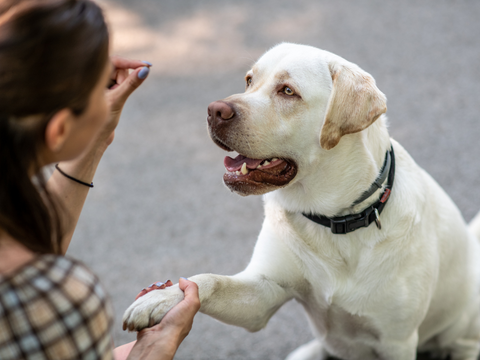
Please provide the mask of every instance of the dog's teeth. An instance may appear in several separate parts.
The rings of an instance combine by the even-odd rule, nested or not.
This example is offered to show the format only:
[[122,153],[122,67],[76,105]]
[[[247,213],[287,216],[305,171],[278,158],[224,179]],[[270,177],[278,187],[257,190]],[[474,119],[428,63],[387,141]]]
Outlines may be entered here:
[[257,169],[259,169],[263,166],[259,165],[258,164]]
[[272,161],[273,162],[278,160],[278,158],[273,158]]
[[244,175],[248,174],[249,171],[248,171],[246,163],[243,163],[241,170],[241,173]]
[[269,165],[270,163],[270,162],[266,160],[263,164],[263,166]]
[[236,171],[235,173],[236,175],[240,175],[240,171]]

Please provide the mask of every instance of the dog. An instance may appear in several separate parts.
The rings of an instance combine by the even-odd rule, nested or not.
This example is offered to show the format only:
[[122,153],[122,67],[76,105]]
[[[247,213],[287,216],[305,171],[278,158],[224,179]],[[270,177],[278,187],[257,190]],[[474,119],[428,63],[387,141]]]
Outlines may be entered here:
[[[386,124],[386,97],[377,87],[373,77],[356,65],[332,53],[305,45],[282,43],[267,51],[246,75],[246,91],[209,104],[207,122],[211,140],[224,150],[238,152],[239,156],[225,158],[224,182],[229,189],[242,196],[263,195],[266,215],[251,261],[245,270],[233,276],[202,274],[189,278],[198,285],[202,312],[226,323],[243,327],[253,332],[264,328],[272,315],[287,301],[295,299],[304,307],[315,336],[314,340],[300,347],[288,356],[288,360],[326,359],[329,355],[346,360],[414,360],[418,351],[427,351],[456,360],[476,360],[480,351],[480,216],[468,228],[457,207],[436,182],[418,166],[401,145],[389,137]],[[134,302],[124,313],[124,326],[131,330],[139,330],[160,321],[167,311],[183,299],[183,293],[176,285],[163,290],[153,291]]]

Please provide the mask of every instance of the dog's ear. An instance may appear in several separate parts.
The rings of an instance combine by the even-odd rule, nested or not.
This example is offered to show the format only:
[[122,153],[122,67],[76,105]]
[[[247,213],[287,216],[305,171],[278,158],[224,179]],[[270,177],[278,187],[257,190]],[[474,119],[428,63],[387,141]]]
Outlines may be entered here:
[[386,112],[386,97],[376,86],[375,81],[372,76],[362,70],[355,65],[347,62],[343,63],[332,59],[329,63],[329,67],[333,82],[333,86],[327,109],[327,111],[320,137],[320,143],[323,149],[329,150],[336,146],[343,135],[359,132],[363,130],[369,126],[382,114]]

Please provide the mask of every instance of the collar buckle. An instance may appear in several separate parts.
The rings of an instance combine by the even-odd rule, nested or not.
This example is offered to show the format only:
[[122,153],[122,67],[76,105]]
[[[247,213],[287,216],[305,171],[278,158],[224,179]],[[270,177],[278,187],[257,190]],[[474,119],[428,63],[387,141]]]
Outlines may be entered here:
[[346,234],[354,231],[360,227],[367,227],[369,224],[368,220],[370,215],[373,210],[373,207],[370,207],[363,212],[359,214],[355,214],[339,217],[330,218],[330,226],[332,234]]
[[330,218],[330,222],[331,232],[334,234],[347,234],[348,232],[347,220],[348,219],[339,217],[337,218]]

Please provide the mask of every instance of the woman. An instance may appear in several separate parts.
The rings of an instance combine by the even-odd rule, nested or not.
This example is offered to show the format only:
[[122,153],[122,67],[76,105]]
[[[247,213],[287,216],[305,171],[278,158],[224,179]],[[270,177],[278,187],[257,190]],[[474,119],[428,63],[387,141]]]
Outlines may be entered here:
[[[102,13],[98,6],[89,0],[0,0],[0,212],[0,359],[93,359],[113,357],[111,331],[112,319],[110,303],[96,277],[83,264],[64,256],[70,242],[99,161],[113,139],[123,106],[128,97],[148,75],[151,64],[118,58],[109,59],[109,36]],[[160,324],[139,333],[136,341],[114,350],[116,359],[172,359],[178,346],[190,330],[193,318],[199,307],[198,290],[194,283],[181,278],[180,286],[185,293],[185,300],[167,314]],[[59,164],[47,183],[41,169],[48,164]]]

